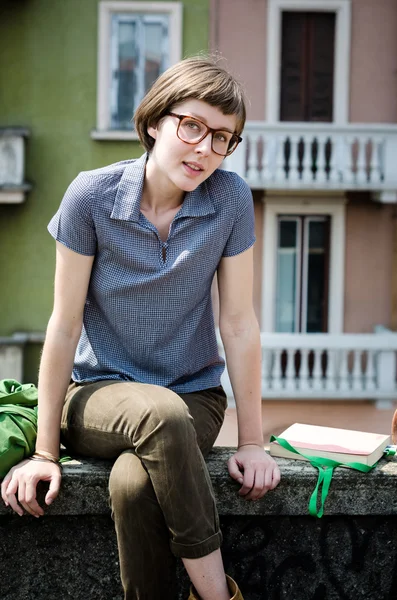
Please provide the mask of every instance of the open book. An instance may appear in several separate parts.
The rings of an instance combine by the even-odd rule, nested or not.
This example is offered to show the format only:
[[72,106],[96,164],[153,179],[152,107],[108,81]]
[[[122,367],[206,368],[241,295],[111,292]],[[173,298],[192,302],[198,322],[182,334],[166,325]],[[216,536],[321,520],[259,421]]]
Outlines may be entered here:
[[[284,431],[277,437],[284,439],[299,452],[312,456],[326,458],[344,463],[359,463],[370,466],[374,465],[382,456],[385,447],[391,443],[390,435],[371,433],[321,426],[295,423]],[[301,460],[306,460],[303,456],[294,453],[274,441],[270,445],[270,455]]]

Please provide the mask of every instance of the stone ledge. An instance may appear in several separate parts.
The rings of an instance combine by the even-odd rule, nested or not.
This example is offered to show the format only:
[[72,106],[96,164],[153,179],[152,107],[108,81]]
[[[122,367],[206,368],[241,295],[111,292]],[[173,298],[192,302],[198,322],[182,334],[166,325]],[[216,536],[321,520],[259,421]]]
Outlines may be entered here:
[[[336,470],[322,520],[308,516],[307,503],[316,483],[317,471],[306,462],[278,459],[282,474],[282,481],[277,489],[255,503],[243,501],[237,494],[239,487],[228,475],[226,463],[233,451],[229,448],[215,448],[207,460],[217,498],[224,541],[222,551],[226,571],[238,581],[245,600],[395,600],[397,585],[397,505],[396,493],[397,461],[382,460],[372,472],[365,474],[342,468]],[[20,519],[0,503],[0,599],[5,600],[122,600],[123,596],[120,583],[116,537],[108,505],[107,483],[111,466],[110,462],[83,459],[66,464],[60,496],[41,520],[28,516]],[[178,600],[185,600],[188,596],[188,580],[178,560]]]
[[[317,480],[317,470],[307,462],[277,458],[281,473],[281,481],[278,487],[257,502],[246,502],[238,496],[239,485],[229,477],[226,462],[233,453],[233,448],[215,447],[209,456],[207,462],[217,500],[220,515],[251,516],[304,516],[308,514],[308,502]],[[325,506],[325,515],[343,515],[360,516],[397,515],[397,459],[382,459],[372,471],[365,474],[346,468],[337,468],[334,473],[328,497]],[[65,465],[61,492],[54,504],[46,509],[46,515],[110,515],[107,486],[112,462],[85,458],[71,461]],[[0,516],[11,513],[0,502]]]

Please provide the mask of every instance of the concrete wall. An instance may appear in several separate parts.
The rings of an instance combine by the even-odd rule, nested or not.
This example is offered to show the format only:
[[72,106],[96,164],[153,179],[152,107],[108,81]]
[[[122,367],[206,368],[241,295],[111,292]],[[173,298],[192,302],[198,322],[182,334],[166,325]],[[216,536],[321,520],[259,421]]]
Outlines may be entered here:
[[[31,130],[26,159],[26,178],[33,183],[33,190],[23,205],[0,205],[0,273],[3,289],[0,299],[0,335],[8,335],[16,331],[44,331],[51,311],[55,249],[54,242],[46,230],[47,223],[57,209],[66,188],[79,171],[98,167],[142,154],[142,150],[137,142],[94,141],[89,137],[96,124],[97,31],[98,0],[30,0],[15,2],[0,2],[0,64],[1,78],[0,101],[0,126],[25,126]],[[183,54],[189,55],[208,49],[208,0],[184,0]]]
[[[282,476],[279,486],[258,502],[247,502],[238,495],[238,484],[228,476],[226,462],[234,450],[217,448],[209,455],[207,462],[215,493],[224,537],[222,549],[226,571],[238,581],[245,600],[394,600],[397,580],[397,501],[396,490],[397,462],[382,460],[374,470],[366,474],[343,468],[335,469],[322,520],[308,516],[308,502],[317,480],[317,470],[308,463],[278,459]],[[106,600],[122,600],[122,594],[119,577],[116,539],[109,509],[107,484],[111,464],[85,460],[66,465],[60,495],[42,518],[11,516],[10,511],[0,504],[0,593],[2,600]],[[179,600],[188,598],[188,580],[180,568],[179,573]]]

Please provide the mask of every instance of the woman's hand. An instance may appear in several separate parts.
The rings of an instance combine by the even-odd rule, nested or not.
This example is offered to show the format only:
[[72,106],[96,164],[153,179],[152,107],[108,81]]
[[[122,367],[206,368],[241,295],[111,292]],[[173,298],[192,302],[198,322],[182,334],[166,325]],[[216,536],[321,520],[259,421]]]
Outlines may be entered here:
[[228,468],[230,476],[242,485],[239,494],[247,500],[257,500],[263,497],[267,491],[274,489],[278,484],[280,480],[280,472],[277,464],[274,460],[261,446],[255,445],[245,445],[240,447],[234,455],[228,460]]
[[14,466],[6,475],[1,485],[1,496],[6,506],[10,506],[21,517],[24,513],[23,509],[33,516],[38,518],[44,514],[44,510],[38,503],[36,499],[36,489],[39,481],[45,481],[49,482],[49,489],[45,497],[45,501],[46,505],[50,505],[57,496],[59,491],[61,480],[61,470],[59,465],[50,461],[45,460],[41,461],[27,459]]

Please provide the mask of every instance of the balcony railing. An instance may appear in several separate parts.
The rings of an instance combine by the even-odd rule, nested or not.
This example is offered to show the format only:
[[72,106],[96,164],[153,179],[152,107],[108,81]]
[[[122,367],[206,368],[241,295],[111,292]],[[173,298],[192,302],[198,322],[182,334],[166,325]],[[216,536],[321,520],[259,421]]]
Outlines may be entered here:
[[[363,399],[376,400],[380,405],[397,399],[397,334],[382,329],[382,333],[368,334],[301,334],[261,333],[262,361],[262,399],[333,399],[337,400],[352,399]],[[13,378],[23,382],[23,354],[25,343],[43,344],[44,333],[22,333],[7,337],[0,338],[0,379]],[[228,373],[226,369],[221,380],[229,399],[229,404],[233,404],[233,394]],[[224,357],[224,350],[218,333],[219,353]]]
[[397,191],[397,125],[350,124],[342,127],[331,124],[299,123],[283,123],[272,125],[257,121],[249,121],[244,129],[243,141],[238,148],[225,162],[225,168],[236,172],[246,180],[251,188],[286,189],[313,189]]
[[[397,400],[396,362],[397,354],[397,334],[392,333],[370,334],[299,334],[261,333],[262,357],[262,397],[273,399],[371,399],[381,402]],[[229,376],[226,369],[222,382],[228,397],[233,397]],[[222,345],[219,338],[220,353],[224,355]]]

